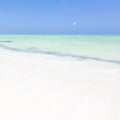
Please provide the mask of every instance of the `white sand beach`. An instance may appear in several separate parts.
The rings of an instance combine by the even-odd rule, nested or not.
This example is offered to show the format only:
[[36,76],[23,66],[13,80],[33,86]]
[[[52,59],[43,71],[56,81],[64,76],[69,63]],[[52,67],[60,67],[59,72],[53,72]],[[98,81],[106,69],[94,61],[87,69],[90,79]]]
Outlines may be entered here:
[[120,120],[120,65],[112,63],[92,61],[88,60],[84,61],[77,61],[73,59],[64,58],[60,57],[52,56],[41,54],[37,54],[20,52],[16,52],[3,49],[0,48],[0,120]]

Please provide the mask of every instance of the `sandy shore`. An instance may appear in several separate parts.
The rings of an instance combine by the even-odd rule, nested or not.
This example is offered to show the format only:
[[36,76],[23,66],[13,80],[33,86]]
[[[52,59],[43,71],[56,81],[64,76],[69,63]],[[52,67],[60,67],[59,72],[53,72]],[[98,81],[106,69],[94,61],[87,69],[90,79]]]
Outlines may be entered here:
[[71,59],[66,58],[62,58],[54,56],[34,54],[30,53],[23,53],[5,50],[0,48],[0,120],[120,120],[120,65],[115,64],[111,63],[100,62],[90,61],[79,61]]

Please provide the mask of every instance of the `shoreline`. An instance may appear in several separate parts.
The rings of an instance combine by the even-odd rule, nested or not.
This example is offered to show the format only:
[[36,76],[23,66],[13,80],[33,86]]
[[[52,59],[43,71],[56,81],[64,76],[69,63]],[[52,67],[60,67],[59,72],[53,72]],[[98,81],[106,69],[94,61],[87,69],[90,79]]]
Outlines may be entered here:
[[120,62],[119,60],[115,60],[107,59],[96,57],[82,56],[83,55],[78,56],[80,55],[65,54],[57,52],[47,51],[37,51],[33,49],[33,51],[29,50],[24,50],[17,48],[10,47],[2,44],[0,44],[0,48],[7,49],[5,50],[10,50],[14,52],[18,52],[31,53],[40,54],[47,55],[51,55],[59,57],[67,57],[65,58],[69,57],[67,58],[72,58],[76,60],[82,61],[83,60],[91,60],[101,62],[105,62],[117,64],[118,64],[119,66]]

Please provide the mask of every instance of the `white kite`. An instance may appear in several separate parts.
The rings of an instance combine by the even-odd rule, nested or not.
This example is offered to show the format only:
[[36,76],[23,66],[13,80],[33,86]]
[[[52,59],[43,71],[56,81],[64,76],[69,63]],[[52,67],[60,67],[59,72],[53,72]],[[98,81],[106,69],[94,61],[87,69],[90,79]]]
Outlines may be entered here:
[[73,26],[76,26],[78,24],[75,22],[74,21]]

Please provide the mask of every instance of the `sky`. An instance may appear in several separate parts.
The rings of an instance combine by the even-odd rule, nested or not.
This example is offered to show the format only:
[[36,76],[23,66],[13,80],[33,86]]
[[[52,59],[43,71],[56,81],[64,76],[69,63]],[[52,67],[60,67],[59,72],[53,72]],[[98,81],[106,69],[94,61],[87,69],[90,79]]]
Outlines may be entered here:
[[120,0],[0,0],[0,34],[120,34]]

